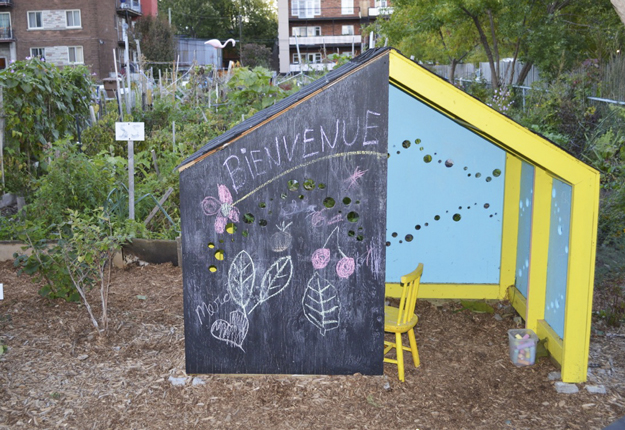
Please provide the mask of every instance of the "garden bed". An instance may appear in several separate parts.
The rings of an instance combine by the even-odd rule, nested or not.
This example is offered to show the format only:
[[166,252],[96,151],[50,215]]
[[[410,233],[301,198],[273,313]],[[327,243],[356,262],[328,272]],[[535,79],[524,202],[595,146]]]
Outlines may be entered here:
[[[17,277],[11,261],[0,263],[0,282],[4,283],[4,300],[0,302],[0,342],[9,348],[0,357],[0,428],[50,428],[60,426],[72,428],[170,428],[172,424],[182,428],[397,428],[444,429],[561,428],[580,429],[603,428],[625,414],[625,377],[625,330],[595,328],[591,342],[591,376],[577,394],[557,394],[549,374],[558,370],[545,357],[532,366],[516,368],[509,360],[507,330],[518,326],[505,302],[495,306],[498,317],[463,310],[458,304],[418,301],[419,322],[417,336],[422,365],[418,369],[406,365],[406,383],[398,382],[396,365],[385,364],[384,376],[199,375],[196,379],[184,373],[184,337],[181,269],[170,264],[115,268],[109,308],[111,333],[104,339],[95,334],[82,305],[57,301],[51,302],[38,296],[37,289],[26,276]],[[607,394],[591,394],[584,388],[588,385],[605,385]]]

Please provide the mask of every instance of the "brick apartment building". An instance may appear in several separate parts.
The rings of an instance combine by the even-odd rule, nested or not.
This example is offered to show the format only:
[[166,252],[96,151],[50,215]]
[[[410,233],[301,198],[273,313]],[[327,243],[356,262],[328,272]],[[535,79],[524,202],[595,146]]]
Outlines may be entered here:
[[[124,22],[129,25],[141,15],[157,15],[157,0],[0,0],[0,69],[6,68],[12,60],[21,60],[33,56],[39,56],[60,67],[76,64],[85,64],[101,79],[108,77],[115,72],[113,50],[117,50],[118,68],[124,52],[123,29]],[[135,57],[135,53],[131,52],[131,60]]]
[[335,53],[353,55],[358,55],[368,47],[368,41],[362,38],[362,28],[371,23],[380,16],[385,16],[393,12],[387,0],[278,0],[279,36],[279,51],[280,73],[295,72],[332,67],[330,63],[324,61],[327,56]]

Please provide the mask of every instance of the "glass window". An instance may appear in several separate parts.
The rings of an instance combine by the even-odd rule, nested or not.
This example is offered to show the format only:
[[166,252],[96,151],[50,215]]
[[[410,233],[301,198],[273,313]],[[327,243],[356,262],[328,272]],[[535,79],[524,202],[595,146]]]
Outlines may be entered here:
[[30,52],[32,57],[38,57],[41,59],[45,59],[45,48],[30,48]]
[[353,35],[354,33],[354,26],[352,25],[343,25],[342,28],[342,35]]
[[66,12],[66,26],[69,27],[81,27],[81,17],[80,10],[69,10],[67,11]]
[[68,62],[72,64],[82,64],[84,63],[83,52],[83,47],[81,46],[76,46],[74,47],[68,47]]
[[7,59],[4,57],[0,57],[0,70],[6,69],[7,65]]
[[341,0],[341,13],[344,14],[352,14],[354,13],[354,9],[353,4],[354,0]]
[[28,12],[28,28],[31,29],[38,29],[43,28],[42,19],[42,13],[43,12],[40,11],[36,12]]
[[321,15],[320,0],[292,0],[291,5],[292,15],[297,16],[300,18],[311,18],[316,15]]

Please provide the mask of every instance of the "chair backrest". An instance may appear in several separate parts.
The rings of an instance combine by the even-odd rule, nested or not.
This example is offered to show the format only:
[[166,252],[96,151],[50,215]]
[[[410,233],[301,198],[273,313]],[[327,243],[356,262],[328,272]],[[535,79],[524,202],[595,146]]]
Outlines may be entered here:
[[401,277],[401,282],[404,286],[399,306],[398,324],[403,324],[409,321],[414,314],[420,281],[423,271],[423,263],[419,263],[418,267],[414,271],[407,275]]

